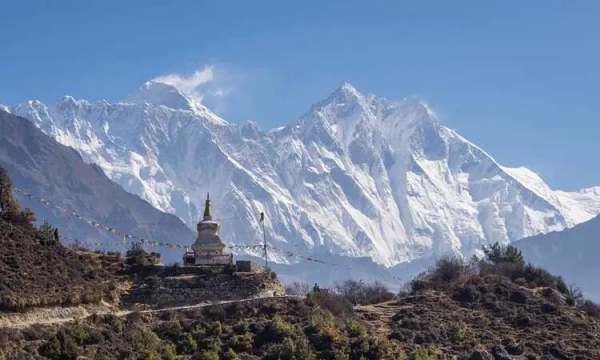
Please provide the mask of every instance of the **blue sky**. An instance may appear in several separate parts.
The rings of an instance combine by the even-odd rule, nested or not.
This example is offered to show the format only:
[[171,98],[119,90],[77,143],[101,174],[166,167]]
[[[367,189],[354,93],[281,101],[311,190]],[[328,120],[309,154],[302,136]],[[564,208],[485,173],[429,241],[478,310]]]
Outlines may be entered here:
[[198,96],[229,121],[255,120],[264,128],[280,125],[300,115],[346,80],[363,91],[394,99],[413,95],[428,102],[444,122],[486,150],[504,165],[526,165],[539,173],[555,188],[573,189],[600,184],[599,135],[600,85],[600,2],[594,1],[361,1],[145,1],[8,1],[0,4],[0,103],[13,104],[33,97],[50,103],[66,93],[78,98],[118,100],[151,78],[173,74],[185,76],[198,72]]

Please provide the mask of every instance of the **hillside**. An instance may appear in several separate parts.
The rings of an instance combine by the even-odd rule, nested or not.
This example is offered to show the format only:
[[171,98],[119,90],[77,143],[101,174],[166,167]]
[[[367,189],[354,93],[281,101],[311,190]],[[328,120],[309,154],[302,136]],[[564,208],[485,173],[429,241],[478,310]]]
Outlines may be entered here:
[[0,167],[0,286],[0,311],[22,311],[33,307],[54,306],[70,306],[91,303],[97,303],[103,300],[114,303],[118,300],[120,279],[116,275],[122,263],[117,256],[88,253],[80,253],[62,246],[59,232],[48,224],[38,230],[31,221],[36,217],[28,210],[22,210],[17,202],[12,198],[10,181],[4,169]]
[[600,216],[589,221],[559,232],[554,232],[524,239],[515,243],[522,251],[527,260],[552,272],[564,276],[568,283],[581,287],[585,294],[596,301],[600,300],[600,283],[597,278],[600,273],[600,265],[597,260],[600,255]]
[[[127,192],[107,178],[99,167],[84,163],[79,154],[71,148],[60,144],[37,129],[31,122],[0,110],[0,165],[7,170],[15,186],[32,194],[33,199],[17,193],[19,201],[25,206],[34,210],[39,220],[46,220],[59,228],[65,242],[69,243],[77,239],[89,247],[107,250],[125,250],[130,244],[123,244],[123,238],[114,235],[72,215],[73,211],[80,216],[135,235],[165,242],[173,242],[183,244],[192,242],[195,234],[173,215],[162,213],[140,198]],[[179,255],[170,252],[167,261],[180,260]],[[52,205],[46,207],[38,199],[43,198]]]
[[[507,243],[529,236],[563,229],[590,219],[600,213],[600,194],[592,189],[573,192],[555,191],[529,169],[503,167],[488,153],[441,123],[428,105],[415,99],[393,101],[362,93],[349,84],[344,84],[301,116],[279,128],[263,131],[253,123],[236,124],[228,122],[168,84],[151,80],[119,102],[77,100],[68,95],[53,104],[30,101],[9,108],[12,112],[29,119],[46,134],[77,150],[86,162],[96,164],[114,181],[130,192],[138,195],[159,209],[177,215],[192,228],[199,217],[198,200],[208,191],[214,198],[216,217],[223,220],[223,238],[233,243],[255,243],[262,240],[256,214],[265,212],[267,237],[277,250],[271,251],[272,261],[283,265],[298,262],[288,251],[314,257],[346,257],[358,274],[369,274],[374,266],[400,268],[410,263],[427,262],[449,252],[469,257],[483,245],[496,242]],[[323,269],[313,267],[302,272],[305,279],[322,280]],[[282,274],[295,278],[297,267],[281,268]],[[346,272],[332,272],[334,280],[347,277]]]
[[600,355],[600,307],[584,300],[567,288],[562,280],[540,269],[525,264],[514,249],[498,247],[486,260],[467,264],[452,258],[441,260],[433,270],[423,274],[412,282],[411,288],[395,297],[377,285],[350,282],[331,289],[315,287],[304,297],[262,299],[205,306],[201,308],[132,313],[124,315],[99,315],[62,325],[43,325],[20,329],[0,330],[0,347],[8,359],[28,359],[41,356],[53,359],[73,359],[80,357],[99,359],[288,359],[292,360],[321,359],[377,360],[384,359],[428,360],[457,359],[481,360],[538,359],[597,359]]
[[389,338],[397,339],[407,350],[418,346],[433,349],[439,354],[464,356],[470,354],[470,359],[595,359],[600,356],[600,306],[580,298],[578,293],[571,292],[560,278],[551,275],[540,268],[511,262],[464,264],[457,260],[441,260],[434,271],[412,282],[412,290],[397,301],[382,305],[375,305],[365,311],[363,318],[369,319],[373,314],[387,313],[391,315],[386,323],[389,330]]

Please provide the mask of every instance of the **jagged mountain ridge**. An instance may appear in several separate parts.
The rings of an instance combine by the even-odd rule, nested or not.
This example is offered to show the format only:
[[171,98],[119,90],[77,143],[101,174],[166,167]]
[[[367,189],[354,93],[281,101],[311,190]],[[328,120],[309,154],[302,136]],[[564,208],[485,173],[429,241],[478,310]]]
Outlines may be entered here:
[[[217,216],[223,221],[223,239],[238,243],[253,243],[260,239],[256,214],[265,211],[268,239],[279,248],[313,254],[331,254],[355,257],[369,257],[379,264],[389,266],[451,252],[470,255],[483,244],[497,241],[507,243],[524,237],[563,229],[588,220],[600,212],[600,188],[594,188],[576,192],[553,191],[530,170],[502,167],[488,154],[439,122],[425,103],[410,99],[396,102],[361,93],[346,83],[299,119],[283,127],[263,132],[254,123],[231,124],[169,85],[149,81],[122,102],[114,104],[103,101],[92,103],[67,97],[50,107],[36,100],[12,107],[11,111],[32,120],[40,129],[60,142],[77,149],[86,162],[98,164],[108,176],[128,191],[139,195],[159,209],[175,214],[193,227],[199,216],[198,204],[209,190],[214,200]],[[272,253],[273,260],[284,263],[291,261],[281,251]]]
[[[79,240],[86,246],[94,246],[94,242],[100,242],[105,250],[123,250],[129,248],[130,243],[123,243],[122,239],[72,216],[71,210],[82,216],[135,235],[164,242],[168,241],[183,244],[193,243],[194,234],[181,220],[170,214],[163,213],[139,197],[125,191],[121,187],[110,180],[97,165],[85,163],[78,152],[57,142],[42,132],[27,120],[0,110],[0,165],[7,170],[13,181],[14,185],[34,195],[36,199],[30,199],[20,193],[14,193],[22,204],[33,209],[39,221],[45,220],[59,228],[64,242]],[[53,205],[45,206],[37,200],[41,197],[46,199]],[[169,257],[167,261],[179,260],[179,256]],[[67,211],[61,211],[57,206],[61,207]]]

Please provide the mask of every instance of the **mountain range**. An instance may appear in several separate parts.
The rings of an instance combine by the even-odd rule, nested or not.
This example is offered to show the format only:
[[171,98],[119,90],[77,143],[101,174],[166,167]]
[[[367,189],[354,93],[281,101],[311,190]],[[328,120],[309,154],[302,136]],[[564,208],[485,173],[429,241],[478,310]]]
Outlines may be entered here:
[[[77,151],[60,144],[43,133],[28,120],[0,110],[0,166],[6,169],[16,187],[26,192],[31,196],[25,196],[23,192],[14,192],[21,204],[34,210],[39,222],[47,221],[58,228],[64,242],[71,243],[78,241],[87,247],[122,251],[130,247],[131,240],[124,242],[122,238],[84,220],[91,219],[104,225],[146,238],[164,242],[173,242],[181,244],[190,244],[194,238],[194,233],[176,216],[161,212],[139,197],[125,191],[105,176],[104,172],[97,165],[85,163]],[[180,256],[168,256],[169,261],[179,260]]]
[[[344,84],[300,117],[279,128],[262,130],[253,122],[230,123],[173,86],[155,81],[149,81],[119,102],[77,100],[69,95],[50,105],[34,100],[4,109],[30,120],[39,129],[60,143],[76,150],[85,162],[96,165],[112,180],[128,192],[138,195],[159,210],[176,215],[192,229],[199,218],[203,199],[210,191],[217,219],[221,220],[223,238],[229,243],[252,244],[263,240],[257,214],[264,212],[266,237],[275,250],[270,252],[270,260],[278,264],[299,265],[299,255],[335,259],[351,265],[369,263],[366,267],[399,268],[411,264],[423,263],[447,253],[469,256],[478,252],[482,245],[498,242],[505,244],[527,237],[565,229],[589,220],[600,213],[600,186],[573,192],[553,190],[535,173],[527,168],[502,166],[489,154],[440,122],[427,104],[411,98],[395,101],[361,93],[350,84]],[[323,272],[319,267],[307,266],[308,278],[318,278]]]

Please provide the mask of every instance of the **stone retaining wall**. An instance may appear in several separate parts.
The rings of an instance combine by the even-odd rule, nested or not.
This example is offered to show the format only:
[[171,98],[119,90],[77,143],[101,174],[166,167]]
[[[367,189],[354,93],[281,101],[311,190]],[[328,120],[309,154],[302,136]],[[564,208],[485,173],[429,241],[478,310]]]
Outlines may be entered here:
[[123,305],[130,307],[158,308],[170,306],[179,306],[197,304],[203,302],[222,300],[231,300],[249,298],[270,292],[276,295],[284,293],[284,289],[277,279],[272,277],[271,272],[220,274],[203,272],[193,268],[192,270],[165,276],[164,272],[146,277],[136,282],[128,295],[122,298]]

